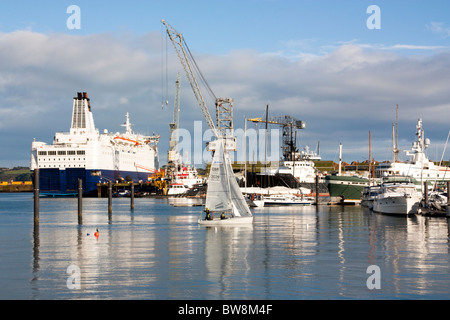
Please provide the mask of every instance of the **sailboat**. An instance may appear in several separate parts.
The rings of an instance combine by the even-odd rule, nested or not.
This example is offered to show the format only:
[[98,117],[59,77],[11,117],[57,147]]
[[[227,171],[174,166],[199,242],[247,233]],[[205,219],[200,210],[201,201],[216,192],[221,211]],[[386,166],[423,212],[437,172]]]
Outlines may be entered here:
[[225,138],[219,138],[216,145],[216,149],[212,160],[206,195],[205,208],[206,215],[202,213],[198,223],[202,225],[213,226],[244,224],[253,223],[253,217],[242,193],[234,176],[229,157],[228,152],[224,151]]

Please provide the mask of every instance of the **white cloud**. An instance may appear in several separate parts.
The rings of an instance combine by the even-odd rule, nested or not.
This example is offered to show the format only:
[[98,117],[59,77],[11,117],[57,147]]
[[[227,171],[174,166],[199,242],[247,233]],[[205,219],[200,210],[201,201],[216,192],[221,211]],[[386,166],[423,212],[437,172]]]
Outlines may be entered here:
[[443,36],[443,38],[446,38],[450,36],[450,28],[445,25],[445,23],[441,22],[430,22],[430,23],[426,25],[427,30],[431,31],[432,33],[439,34]]
[[[395,51],[351,43],[342,44],[319,55],[306,55],[292,43],[291,55],[261,53],[249,50],[232,52],[226,55],[212,56],[193,52],[202,71],[217,96],[235,99],[235,127],[243,127],[243,116],[258,117],[264,113],[265,105],[269,102],[271,116],[290,115],[306,122],[307,126],[299,135],[300,144],[307,143],[314,146],[319,139],[324,158],[332,158],[340,141],[349,147],[348,160],[361,160],[366,154],[368,130],[372,130],[373,149],[378,140],[378,150],[386,150],[380,158],[389,158],[389,146],[384,145],[389,139],[395,104],[400,104],[400,119],[404,128],[414,131],[415,121],[419,116],[423,117],[425,128],[438,139],[445,139],[448,129],[447,120],[450,116],[448,83],[450,83],[450,53],[444,50],[424,56],[402,55]],[[174,84],[177,72],[183,72],[175,54],[169,50],[168,80],[164,79],[165,66],[161,64],[163,55],[159,33],[150,33],[140,38],[123,38],[107,34],[80,36],[57,34],[46,35],[29,31],[0,34],[0,134],[15,132],[20,142],[13,145],[1,144],[4,159],[29,158],[29,146],[33,138],[50,142],[55,131],[68,131],[73,97],[77,91],[87,91],[91,99],[96,124],[100,129],[119,130],[128,110],[136,132],[147,133],[157,132],[161,134],[160,153],[164,158],[168,145],[168,124],[172,119]],[[194,120],[204,120],[183,73],[181,100],[181,122],[183,127],[190,129]],[[169,99],[169,105],[162,108],[160,102]],[[398,45],[397,49],[414,49],[405,45]],[[210,103],[212,117],[214,111]],[[407,136],[411,141],[415,136]]]

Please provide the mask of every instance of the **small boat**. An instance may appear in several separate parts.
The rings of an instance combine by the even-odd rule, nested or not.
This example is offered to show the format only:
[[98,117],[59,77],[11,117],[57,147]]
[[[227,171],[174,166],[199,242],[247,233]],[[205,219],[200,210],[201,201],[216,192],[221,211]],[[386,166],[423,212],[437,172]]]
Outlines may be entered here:
[[364,187],[363,192],[361,198],[361,205],[370,209],[374,208],[373,207],[373,202],[378,194],[380,187],[379,185],[370,185],[372,186],[368,186]]
[[131,195],[131,191],[130,190],[122,189],[123,190],[118,190],[118,191],[113,193],[113,197],[126,197]]
[[186,193],[189,189],[190,188],[186,185],[181,183],[174,183],[169,185],[169,189],[168,190],[167,195],[180,195]]
[[374,200],[373,205],[373,211],[386,214],[397,215],[408,215],[417,213],[420,202],[422,198],[422,194],[417,190],[416,186],[413,182],[411,177],[405,176],[389,176],[391,177],[386,177],[380,187],[378,194]]
[[264,207],[265,206],[283,206],[304,205],[311,205],[312,201],[312,200],[294,195],[290,194],[270,194],[272,195],[263,196]]
[[261,194],[244,194],[245,199],[249,207],[264,207],[264,202]]
[[205,209],[206,214],[198,220],[199,224],[207,226],[237,225],[244,224],[249,224],[253,223],[253,217],[242,193],[234,176],[229,157],[228,152],[224,151],[225,138],[219,138],[217,142],[211,165],[206,194]]

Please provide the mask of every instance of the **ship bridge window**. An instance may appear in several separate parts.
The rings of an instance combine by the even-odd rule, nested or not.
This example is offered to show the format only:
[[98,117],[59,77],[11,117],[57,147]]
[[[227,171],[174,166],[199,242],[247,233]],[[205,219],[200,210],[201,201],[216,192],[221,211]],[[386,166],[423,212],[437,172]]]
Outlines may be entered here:
[[47,152],[45,151],[40,151],[39,150],[38,155],[47,155]]
[[56,155],[56,151],[48,151],[48,155]]
[[75,155],[76,153],[76,152],[72,150],[68,150],[70,151],[67,151],[67,155]]
[[58,151],[58,155],[66,155],[66,151]]
[[77,153],[77,155],[85,155],[85,150],[78,150]]

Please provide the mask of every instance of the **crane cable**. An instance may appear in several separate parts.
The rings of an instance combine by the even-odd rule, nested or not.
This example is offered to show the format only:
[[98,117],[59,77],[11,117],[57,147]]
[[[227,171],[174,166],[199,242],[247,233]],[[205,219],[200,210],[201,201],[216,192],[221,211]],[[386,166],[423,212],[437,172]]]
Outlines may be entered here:
[[183,36],[183,38],[182,40],[185,47],[186,48],[190,59],[193,63],[195,72],[196,72],[204,86],[205,86],[212,99],[214,99],[214,103],[217,99],[217,98],[206,80],[206,79],[200,69],[186,42]]

